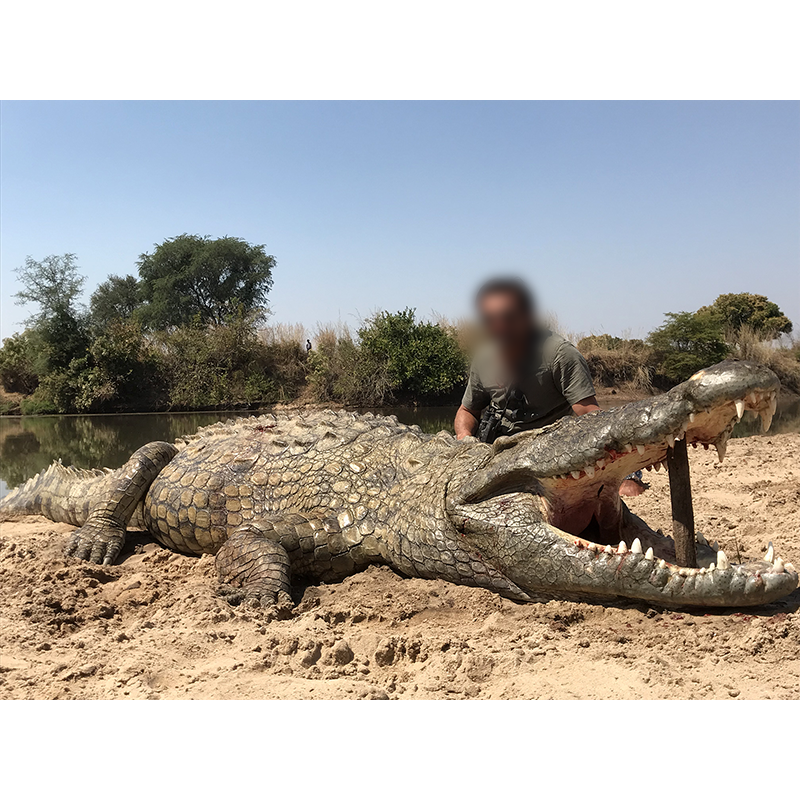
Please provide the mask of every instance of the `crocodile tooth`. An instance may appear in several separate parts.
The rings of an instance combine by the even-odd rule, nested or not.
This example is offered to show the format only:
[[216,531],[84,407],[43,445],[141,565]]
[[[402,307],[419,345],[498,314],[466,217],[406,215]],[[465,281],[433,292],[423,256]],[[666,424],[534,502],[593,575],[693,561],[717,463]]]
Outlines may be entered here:
[[642,548],[640,540],[637,538],[635,538],[632,544],[631,549],[631,553],[638,554],[642,554]]
[[596,464],[597,468],[601,469],[605,467],[606,463],[605,459],[601,458],[596,461]]
[[618,554],[622,555],[627,553],[628,551],[627,547],[624,541],[621,541],[618,546],[617,553]]
[[604,553],[609,554],[613,554],[613,550],[611,546],[610,545],[606,545],[603,551]]
[[591,465],[587,465],[584,469],[587,475],[587,476],[591,477],[594,475],[595,471],[595,467]]
[[714,443],[714,445],[718,454],[719,462],[722,463],[725,457],[727,448],[727,440],[720,440]]
[[782,560],[780,557],[776,557],[773,565],[771,569],[771,572],[780,574],[784,572],[784,565]]
[[649,547],[645,553],[644,556],[646,560],[654,561],[654,552],[652,547]]
[[655,462],[653,466],[657,472],[660,471],[661,467],[661,462]]
[[770,429],[773,415],[768,409],[759,412],[759,416],[761,421],[761,428],[762,432],[766,433]]
[[638,454],[642,455],[645,451],[645,449],[644,445],[638,444],[636,446]]
[[629,444],[625,444],[622,450],[626,453],[631,453],[633,449],[633,447]]
[[661,569],[663,569],[667,567],[666,563],[664,559],[660,559],[658,563],[658,567]]
[[712,562],[708,567],[707,570],[709,573],[713,572],[716,568],[716,564]]
[[571,476],[575,479],[579,479],[580,475],[580,472],[578,471],[571,471]]
[[703,534],[698,532],[697,534],[696,532],[696,538],[697,542],[704,545],[708,545],[708,543]]
[[715,540],[710,544],[711,548],[715,551],[719,551],[719,545],[717,540]]
[[773,543],[770,541],[766,552],[764,557],[764,561],[773,562],[774,558],[774,554]]
[[723,550],[719,550],[717,553],[717,567],[722,570],[728,569],[730,565],[728,558]]
[[753,392],[748,395],[748,399],[751,405],[754,406],[758,405],[759,399],[756,393],[754,392]]
[[788,571],[794,573],[796,572],[796,568],[794,566],[791,562],[786,562],[784,565],[786,571]]
[[743,400],[740,399],[735,401],[736,412],[738,420],[742,420],[741,419],[744,413],[745,406]]
[[687,568],[683,567],[679,569],[679,574],[682,576],[687,577],[691,575],[695,574],[695,570],[691,568]]

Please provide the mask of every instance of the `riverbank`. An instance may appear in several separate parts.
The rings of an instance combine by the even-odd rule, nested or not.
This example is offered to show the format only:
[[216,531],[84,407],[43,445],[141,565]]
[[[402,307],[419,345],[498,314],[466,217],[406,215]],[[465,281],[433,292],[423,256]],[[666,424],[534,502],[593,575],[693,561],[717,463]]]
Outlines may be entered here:
[[[0,524],[0,698],[607,698],[800,699],[800,590],[779,603],[738,613],[666,612],[633,603],[602,605],[556,601],[521,606],[483,590],[400,577],[387,568],[374,567],[339,584],[300,588],[295,618],[267,623],[256,613],[232,609],[214,594],[213,558],[190,558],[166,551],[142,535],[132,535],[120,565],[104,568],[64,559],[60,554],[71,527],[35,518]],[[691,451],[697,527],[735,556],[756,557],[770,538],[783,558],[800,565],[800,434],[779,434],[731,440],[724,465],[712,451]],[[665,472],[645,474],[652,488],[629,506],[653,525],[669,529],[669,495]]]

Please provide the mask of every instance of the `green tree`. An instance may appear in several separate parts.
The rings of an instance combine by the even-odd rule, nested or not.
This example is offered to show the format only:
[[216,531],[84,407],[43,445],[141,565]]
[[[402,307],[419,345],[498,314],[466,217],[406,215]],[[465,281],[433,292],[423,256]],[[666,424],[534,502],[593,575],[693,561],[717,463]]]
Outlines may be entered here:
[[273,282],[272,271],[276,264],[274,257],[266,254],[264,245],[253,245],[234,237],[212,238],[183,234],[156,246],[153,252],[143,254],[138,261],[142,292],[146,304],[141,308],[142,319],[153,328],[162,329],[199,322],[203,324],[222,324],[235,313],[262,314],[266,311],[266,299]]
[[129,320],[137,309],[142,305],[142,295],[139,281],[133,276],[129,275],[125,276],[111,275],[103,282],[98,285],[91,297],[90,302],[91,320],[97,327],[104,327],[115,321]]
[[30,394],[38,387],[39,379],[35,366],[35,349],[32,333],[27,330],[21,333],[16,333],[3,341],[3,345],[0,349],[0,383],[6,391],[25,394]]
[[17,304],[36,303],[40,310],[30,318],[29,322],[38,323],[47,319],[60,310],[75,315],[76,311],[75,304],[86,278],[79,274],[75,254],[68,253],[63,255],[50,255],[38,262],[28,255],[24,265],[15,270],[23,288],[15,294]]
[[705,306],[698,310],[698,314],[710,313],[718,317],[724,328],[737,331],[746,326],[769,338],[776,338],[783,333],[791,333],[793,324],[781,311],[777,304],[769,300],[766,296],[746,293],[730,293],[719,295],[711,306]]
[[415,309],[407,309],[398,313],[381,312],[373,316],[357,333],[361,346],[375,362],[385,364],[393,388],[396,392],[416,398],[428,398],[446,395],[465,380],[466,361],[455,337],[436,324],[416,322]]
[[651,333],[648,340],[653,349],[658,371],[672,381],[679,382],[687,379],[698,370],[723,360],[730,352],[723,338],[723,324],[717,315],[706,313],[679,312],[665,314],[666,322],[660,327]]
[[72,360],[84,358],[88,353],[91,341],[84,316],[72,313],[67,307],[57,309],[33,329],[36,354],[36,368],[39,375],[66,370]]

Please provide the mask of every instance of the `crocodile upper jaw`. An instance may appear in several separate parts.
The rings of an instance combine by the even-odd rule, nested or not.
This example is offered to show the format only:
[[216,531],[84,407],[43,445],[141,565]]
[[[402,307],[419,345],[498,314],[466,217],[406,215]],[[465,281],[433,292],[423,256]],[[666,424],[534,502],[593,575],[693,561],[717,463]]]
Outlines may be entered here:
[[[502,526],[527,518],[529,528],[544,521],[553,539],[560,538],[565,548],[583,551],[588,556],[625,560],[628,554],[652,565],[653,574],[662,571],[701,583],[717,570],[769,585],[765,596],[790,592],[798,583],[793,565],[783,563],[770,544],[764,560],[745,564],[731,564],[727,555],[697,535],[698,569],[676,566],[674,542],[631,513],[618,496],[619,486],[626,476],[639,469],[660,469],[675,441],[685,438],[689,445],[715,446],[722,461],[734,425],[747,410],[758,414],[767,430],[776,407],[777,379],[767,368],[745,362],[724,362],[698,374],[665,395],[607,411],[565,419],[548,428],[498,440],[490,464],[474,473],[450,500],[457,526],[489,532],[494,524]],[[686,593],[686,604],[737,605],[739,598],[720,585],[719,597],[714,597],[716,577],[711,576],[709,585],[696,595]],[[619,593],[619,587],[611,584],[608,594]],[[638,568],[644,576],[646,563]],[[756,594],[750,586],[750,600]]]

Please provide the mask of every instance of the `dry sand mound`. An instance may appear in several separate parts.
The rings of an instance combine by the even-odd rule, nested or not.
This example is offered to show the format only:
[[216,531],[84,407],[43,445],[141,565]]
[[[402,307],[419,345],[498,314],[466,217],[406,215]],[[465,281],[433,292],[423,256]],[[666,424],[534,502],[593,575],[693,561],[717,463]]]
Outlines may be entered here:
[[[61,556],[70,528],[37,517],[0,525],[0,698],[799,698],[800,690],[800,590],[780,603],[742,613],[667,612],[634,603],[596,604],[556,601],[521,606],[482,590],[400,577],[387,568],[375,567],[335,585],[298,587],[298,611],[292,619],[268,621],[257,612],[233,609],[215,594],[213,557],[191,558],[164,550],[141,534],[132,534],[120,565],[100,568]],[[712,452],[692,451],[697,528],[720,542],[731,556],[756,556],[771,538],[778,554],[800,567],[800,434],[732,440],[723,466]],[[669,529],[668,479],[663,473],[648,473],[653,488],[629,505],[652,524]]]

